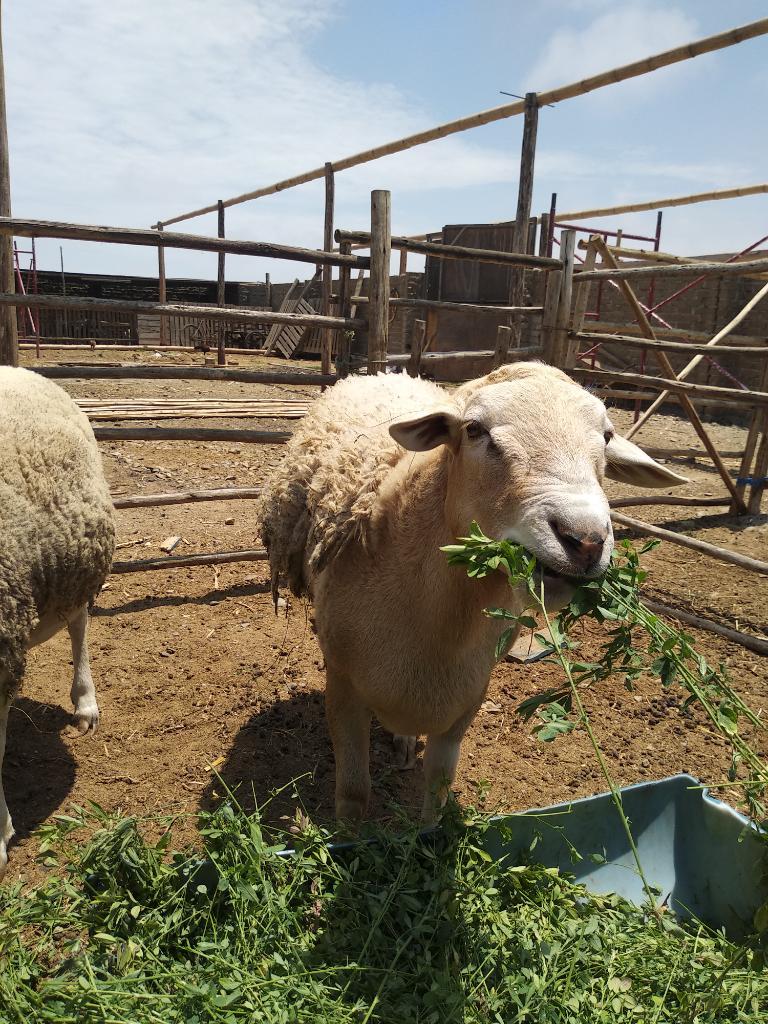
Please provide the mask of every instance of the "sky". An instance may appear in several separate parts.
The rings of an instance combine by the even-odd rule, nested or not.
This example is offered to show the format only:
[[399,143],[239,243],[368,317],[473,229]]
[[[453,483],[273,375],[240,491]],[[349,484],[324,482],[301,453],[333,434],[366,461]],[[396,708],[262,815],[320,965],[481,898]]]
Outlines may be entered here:
[[[511,100],[500,92],[544,91],[767,15],[764,0],[442,0],[65,0],[6,0],[2,7],[13,213],[20,217],[139,227],[254,189],[356,152]],[[768,35],[540,110],[533,213],[547,210],[553,191],[563,212],[768,181],[768,135],[764,125],[768,80]],[[506,221],[515,215],[522,119],[517,116],[336,174],[336,226],[367,230],[371,189],[391,189],[393,234],[424,233],[449,223]],[[682,254],[736,251],[768,233],[768,195],[665,210],[661,248]],[[321,248],[324,185],[315,182],[226,210],[228,236]],[[61,244],[66,271],[156,275],[155,251],[132,247],[40,240],[37,266],[58,270]],[[227,279],[285,281],[312,272],[307,264],[228,256]],[[216,255],[169,250],[166,256],[167,275],[216,278]],[[653,235],[655,213],[643,213],[590,222],[639,234]],[[216,234],[215,213],[180,224],[174,230]]]

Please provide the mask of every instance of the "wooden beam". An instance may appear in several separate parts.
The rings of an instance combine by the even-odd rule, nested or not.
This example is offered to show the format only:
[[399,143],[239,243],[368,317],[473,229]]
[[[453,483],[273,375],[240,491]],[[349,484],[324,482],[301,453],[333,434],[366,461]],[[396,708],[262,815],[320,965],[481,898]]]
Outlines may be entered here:
[[[220,308],[225,306],[225,252],[219,252],[218,257],[217,282],[217,304]],[[218,366],[226,366],[226,361],[223,330],[219,327],[218,333],[217,362]],[[225,239],[225,211],[222,200],[218,200],[218,238]]]
[[[739,513],[746,513],[746,507],[739,495],[735,484],[728,469],[708,434],[696,409],[686,394],[681,392],[677,397],[691,424],[699,437],[722,479],[733,498]],[[626,280],[619,280],[619,288],[624,295],[631,308],[642,333],[650,340],[655,340],[655,335],[648,319],[632,288]],[[602,258],[603,263],[612,269],[617,266],[616,258],[609,250],[604,240],[599,236],[593,236],[595,245]],[[669,377],[675,377],[675,372],[665,352],[653,348],[652,352],[662,371]]]
[[[1,27],[0,28],[0,216],[11,217],[11,204],[9,148],[7,129],[6,96]],[[0,365],[18,366],[18,334],[16,309],[9,307],[0,309]],[[12,236],[0,238],[0,290],[7,292],[15,292],[15,280]]]
[[368,328],[368,375],[386,371],[388,346],[389,317],[391,212],[391,194],[385,190],[376,190],[371,193],[371,255]]
[[[627,507],[653,505],[692,507],[707,507],[726,506],[730,504],[731,500],[730,496],[716,498],[664,495],[643,495],[609,499],[609,506],[613,509]],[[651,454],[651,450],[646,450],[646,454]]]
[[[668,329],[654,325],[654,332],[658,339],[682,340],[694,342],[709,342],[712,337],[711,332],[696,331],[682,328],[676,329]],[[595,321],[590,324],[589,331],[596,334],[604,333],[618,335],[623,334],[641,336],[637,324],[616,324],[608,322]],[[759,347],[768,352],[768,337],[730,333],[721,340],[724,347],[729,347],[733,344],[754,346]]]
[[651,536],[682,546],[747,570],[763,574],[768,573],[768,562],[752,558],[727,549],[640,521],[617,512],[611,511],[611,520],[639,534]]
[[[333,247],[334,213],[335,191],[333,167],[331,163],[325,163],[325,193],[323,246],[326,251],[331,251]],[[334,332],[330,327],[323,330],[321,349],[321,373],[330,373],[331,369]],[[332,282],[332,266],[327,264],[323,266],[321,310],[324,315],[329,316],[331,312]]]
[[131,364],[115,366],[73,364],[47,365],[29,367],[35,372],[52,379],[138,379],[151,380],[174,379],[233,381],[243,383],[302,385],[320,385],[334,382],[335,376],[304,372],[268,372],[231,368],[143,364]]
[[119,244],[187,249],[198,251],[221,252],[239,255],[260,256],[315,264],[348,265],[360,268],[368,268],[369,262],[368,258],[352,255],[342,256],[338,253],[303,248],[275,243],[247,241],[180,233],[173,233],[163,230],[96,226],[42,220],[22,219],[7,216],[0,218],[0,235],[69,239]]
[[[560,102],[651,72],[658,69],[768,33],[768,17],[754,22],[710,36],[539,94],[539,106]],[[525,108],[524,100],[502,105],[454,120],[332,162],[337,172],[473,128],[522,114]],[[225,200],[225,206],[233,206],[322,178],[325,172],[323,167],[313,169],[264,187]],[[212,211],[212,206],[204,206],[197,209],[165,219],[167,224],[188,220]]]
[[267,560],[268,556],[265,549],[244,549],[240,550],[214,553],[180,556],[167,556],[158,558],[113,562],[111,569],[113,574],[159,570],[205,565],[212,565],[246,561]]
[[[528,92],[525,97],[524,117],[517,202],[511,249],[516,253],[529,253],[528,243],[534,175],[538,114],[538,100],[535,92]],[[520,348],[522,335],[522,322],[520,317],[511,314],[509,321],[510,332],[497,332],[497,366],[506,362],[509,348]],[[514,307],[523,305],[525,283],[525,270],[521,267],[512,269],[510,273],[509,306]]]
[[554,351],[555,330],[563,276],[562,270],[555,270],[548,273],[546,277],[543,312],[540,339],[545,361],[554,366],[555,349]]
[[[749,313],[768,293],[768,283],[750,299],[738,314],[707,343],[707,348],[715,348],[730,331],[746,318]],[[668,396],[663,392],[641,416],[626,435],[629,439],[640,430],[654,412]],[[689,361],[683,369],[675,375],[678,380],[684,380],[702,360],[704,356],[700,354]]]
[[685,264],[652,264],[640,266],[621,267],[614,270],[600,269],[580,272],[578,277],[584,280],[617,280],[651,276],[655,278],[684,276],[694,273],[701,273],[716,277],[726,275],[731,276],[738,275],[749,276],[754,272],[768,272],[768,257],[739,262],[729,263],[706,261],[701,261]]
[[571,317],[571,310],[574,273],[574,264],[576,232],[572,228],[561,231],[560,242],[560,251],[563,262],[563,271],[552,339],[552,365],[565,369],[568,347],[568,327]]
[[[441,309],[451,312],[470,312],[480,314],[492,314],[497,316],[506,314],[541,315],[543,311],[543,306],[515,306],[483,304],[426,299],[413,297],[404,298],[398,297],[390,297],[390,306],[421,309]],[[358,304],[365,304],[369,302],[368,296],[359,296],[357,300]]]
[[[559,269],[563,266],[559,259],[520,253],[512,253],[451,244],[423,241],[415,241],[405,236],[391,236],[391,247],[432,256],[436,258],[458,260],[469,259],[479,262],[524,267],[537,270]],[[369,232],[336,229],[335,238],[337,242],[343,241],[371,243],[371,236]]]
[[768,641],[733,629],[713,620],[696,615],[681,609],[675,608],[651,599],[644,598],[644,603],[652,612],[673,618],[699,629],[714,633],[757,653],[763,655],[768,655]]
[[[570,324],[571,336],[569,340],[566,358],[566,365],[571,366],[575,365],[578,352],[578,338],[583,330],[591,288],[590,282],[578,283],[578,277],[575,288],[574,305]],[[592,236],[587,243],[587,249],[583,267],[586,271],[594,268],[597,255],[597,249]]]
[[109,427],[93,426],[96,439],[104,441],[139,440],[221,441],[266,444],[284,444],[293,436],[287,431],[265,431],[242,429],[203,428],[193,427],[163,427],[149,426],[127,427]]
[[764,193],[768,192],[768,182],[760,184],[652,200],[610,207],[596,208],[558,213],[558,218],[563,221],[611,216],[624,213],[649,211],[710,201],[728,199]]
[[[629,347],[647,349],[656,348],[666,351],[708,354],[712,347],[708,344],[652,340],[629,335],[596,333],[591,331],[579,331],[577,337],[583,340],[595,343],[609,345],[621,345]],[[768,348],[764,345],[743,346],[735,345],[731,345],[721,350],[723,354],[747,354],[768,357]]]
[[77,296],[65,296],[42,294],[29,294],[25,296],[13,293],[0,294],[0,305],[23,306],[34,308],[72,308],[97,311],[141,313],[202,319],[217,319],[227,321],[264,324],[285,324],[352,329],[365,326],[363,319],[348,319],[337,317],[325,317],[320,314],[288,313],[274,312],[270,310],[255,310],[244,307],[221,307],[175,303],[167,304],[128,300],[116,300]]
[[426,321],[422,319],[415,319],[413,326],[413,333],[410,354],[408,358],[407,369],[408,376],[415,377],[419,377],[423,350],[426,336]]
[[118,496],[113,498],[113,505],[115,509],[129,509],[143,507],[153,507],[169,505],[195,503],[207,501],[218,501],[240,499],[255,499],[261,496],[263,488],[259,487],[233,487],[203,490],[196,490],[127,496]]
[[573,367],[566,372],[580,380],[593,379],[598,385],[603,384],[610,386],[613,382],[651,388],[665,393],[684,394],[692,399],[697,397],[723,401],[727,403],[749,407],[768,405],[768,393],[730,388],[723,388],[712,385],[701,385],[679,380],[656,377],[645,374],[631,372],[594,370],[586,367]]

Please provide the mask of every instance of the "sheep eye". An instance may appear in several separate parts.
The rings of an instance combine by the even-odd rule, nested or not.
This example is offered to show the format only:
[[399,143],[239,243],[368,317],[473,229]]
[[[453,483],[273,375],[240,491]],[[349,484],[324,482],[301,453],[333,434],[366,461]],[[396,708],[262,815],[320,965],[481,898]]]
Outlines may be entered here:
[[488,432],[482,424],[477,421],[470,421],[465,424],[465,429],[467,436],[470,440],[476,440],[488,434]]
[[614,430],[606,430],[603,435],[606,446],[614,436]]

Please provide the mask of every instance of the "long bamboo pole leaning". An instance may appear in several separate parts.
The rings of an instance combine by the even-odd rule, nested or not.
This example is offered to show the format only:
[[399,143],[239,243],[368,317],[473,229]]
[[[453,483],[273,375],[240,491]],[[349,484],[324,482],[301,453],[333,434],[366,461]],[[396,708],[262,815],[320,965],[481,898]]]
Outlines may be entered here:
[[389,318],[391,237],[391,193],[385,190],[374,190],[371,194],[371,257],[368,316],[368,375],[386,371],[388,344]]
[[197,251],[222,252],[237,255],[260,256],[314,264],[340,266],[345,264],[362,269],[368,269],[369,260],[365,257],[323,251],[275,243],[240,240],[173,232],[162,230],[113,227],[31,219],[23,219],[8,216],[0,218],[0,235],[69,239],[119,244],[186,249]]
[[[737,489],[728,469],[707,432],[699,415],[686,393],[678,393],[677,398],[734,500],[737,511],[741,514],[746,513],[746,506]],[[622,279],[618,283],[620,289],[630,306],[643,334],[650,340],[655,340],[655,335],[648,319],[634,292],[628,282]],[[613,269],[618,266],[616,259],[600,236],[594,236],[595,246],[602,259],[603,264]],[[675,372],[665,352],[659,349],[652,349],[653,354],[661,369],[669,377],[675,377]]]
[[618,512],[612,511],[611,518],[614,522],[637,533],[655,537],[682,546],[747,570],[763,574],[768,574],[768,562],[757,559],[702,541],[638,520]]
[[[579,96],[703,54],[724,48],[768,33],[768,17],[642,59],[560,87],[538,94],[539,105],[543,106]],[[333,160],[334,170],[338,172],[448,136],[524,113],[526,101],[517,101],[472,114],[338,160]],[[324,166],[304,172],[269,185],[225,200],[225,206],[233,206],[323,178]],[[215,206],[209,205],[164,219],[167,225],[194,218],[215,210]]]
[[[768,182],[754,185],[725,189],[627,204],[616,206],[564,212],[558,214],[558,218],[563,221],[611,216],[619,214],[663,209],[679,206],[697,204],[702,202],[722,200],[759,194],[768,192]],[[653,253],[648,257],[653,259]]]
[[[7,127],[5,83],[1,25],[0,27],[0,216],[11,217],[11,207],[9,149]],[[0,365],[18,366],[18,337],[17,312],[13,307],[0,309]],[[15,280],[13,260],[13,240],[11,236],[0,239],[0,290],[12,293],[15,289]],[[2,19],[2,12],[0,4],[0,22]]]
[[[740,312],[713,337],[707,344],[706,348],[715,348],[731,330],[744,320],[751,310],[757,306],[762,299],[768,295],[768,283],[759,290],[745,305]],[[637,433],[655,411],[668,397],[668,393],[663,393],[649,406],[627,434],[628,439]],[[695,369],[704,358],[704,354],[699,354],[689,361],[683,369],[675,375],[678,381],[682,381]]]

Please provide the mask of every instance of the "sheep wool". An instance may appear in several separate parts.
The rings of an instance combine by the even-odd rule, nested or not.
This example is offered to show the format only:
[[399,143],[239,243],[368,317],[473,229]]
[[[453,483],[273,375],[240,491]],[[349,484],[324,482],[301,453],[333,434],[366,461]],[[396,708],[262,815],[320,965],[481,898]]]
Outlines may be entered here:
[[113,509],[93,431],[88,420],[64,390],[34,372],[19,368],[0,367],[0,703],[14,695],[21,683],[29,637],[43,615],[63,616],[93,600],[108,574],[114,550]]

